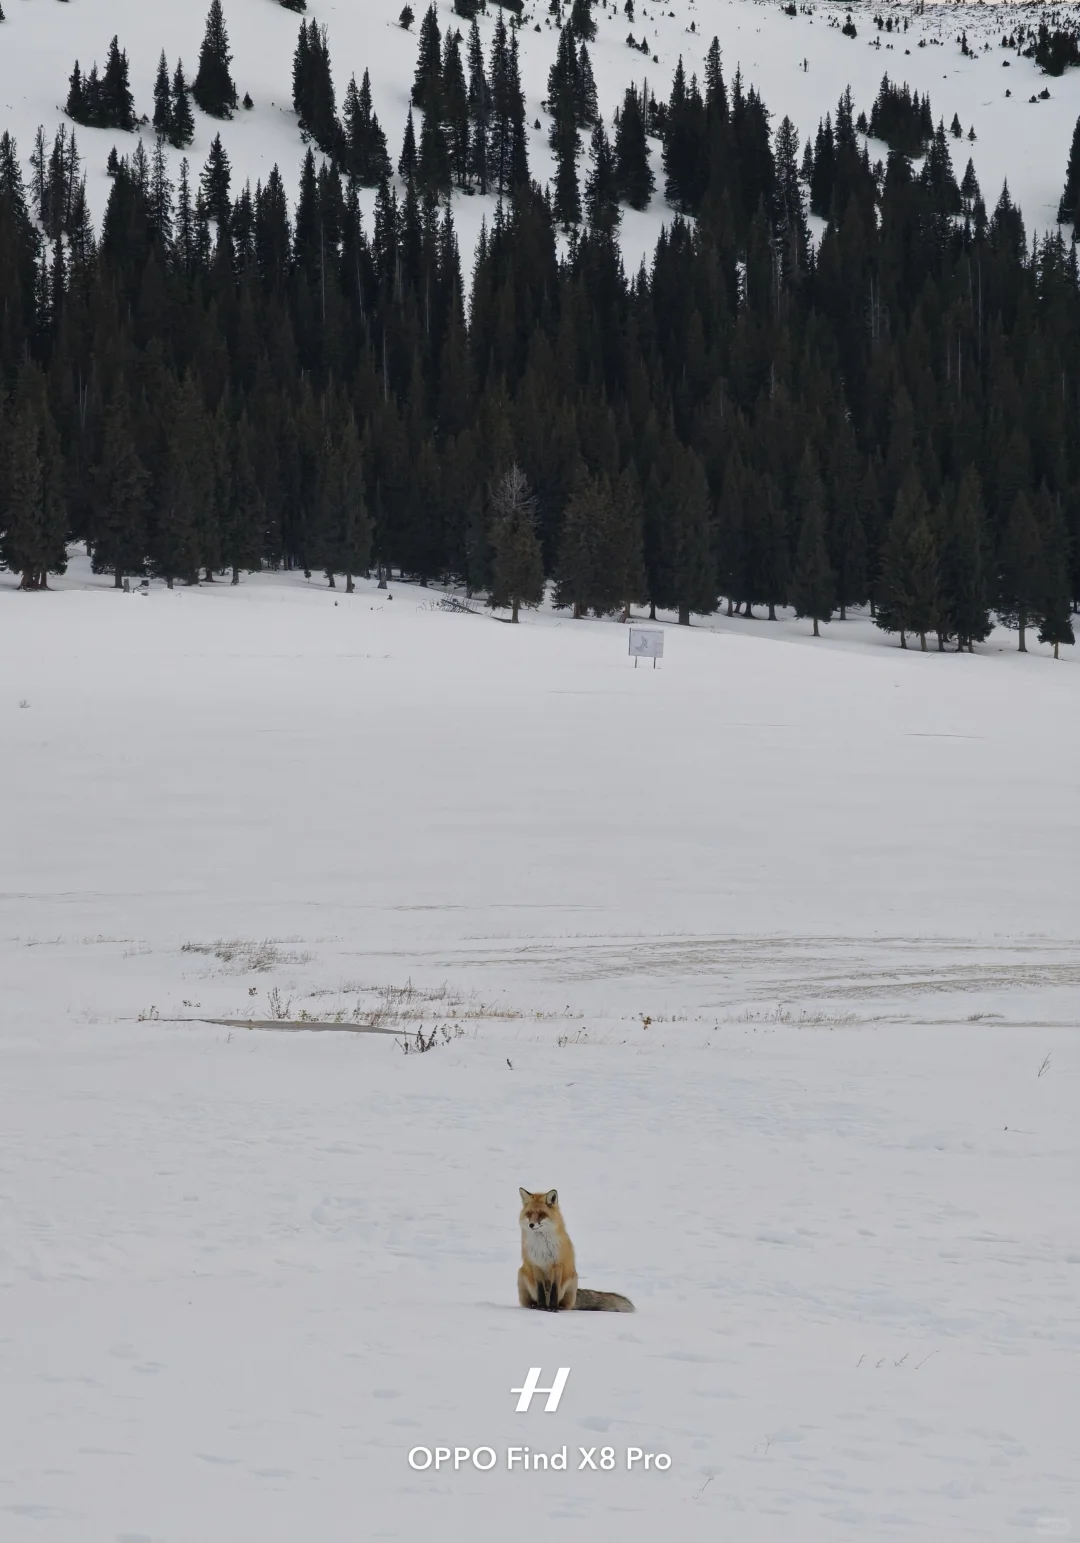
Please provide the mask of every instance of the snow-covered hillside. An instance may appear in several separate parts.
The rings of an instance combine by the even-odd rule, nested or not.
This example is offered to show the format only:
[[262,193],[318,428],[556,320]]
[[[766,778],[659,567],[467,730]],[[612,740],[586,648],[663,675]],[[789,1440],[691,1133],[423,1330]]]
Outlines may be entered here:
[[[839,30],[848,6],[812,5],[789,17],[777,3],[742,0],[639,0],[631,24],[621,4],[597,6],[598,37],[591,51],[602,111],[609,120],[629,81],[645,79],[660,98],[666,97],[678,56],[699,71],[711,36],[719,36],[729,77],[738,66],[763,96],[776,124],[787,113],[805,139],[850,83],[858,107],[868,112],[884,72],[931,96],[935,116],[976,128],[977,140],[955,146],[958,178],[970,153],[991,206],[1006,178],[1031,230],[1043,229],[1054,219],[1073,127],[1080,112],[1080,70],[1049,81],[1032,62],[1001,51],[999,39],[1019,14],[1013,7],[936,6],[921,14],[902,6],[853,5],[854,40]],[[203,34],[204,5],[121,0],[7,0],[7,21],[0,25],[0,117],[28,158],[36,126],[56,128],[75,57],[85,67],[103,59],[114,32],[129,54],[137,111],[151,114],[154,73],[163,47],[171,64],[181,55],[191,77]],[[292,58],[300,18],[272,0],[227,0],[225,8],[239,93],[250,92],[255,108],[224,125],[197,114],[197,134],[188,156],[200,167],[219,128],[238,181],[264,179],[275,162],[294,187],[303,151],[291,103]],[[351,74],[371,70],[375,103],[396,159],[404,129],[416,57],[418,25],[406,33],[397,24],[400,0],[313,0],[306,15],[327,27],[339,100]],[[530,0],[520,38],[523,77],[531,129],[529,151],[534,175],[545,182],[553,170],[542,101],[557,39],[543,0]],[[92,208],[99,217],[109,193],[104,165],[111,145],[130,148],[130,137],[103,130],[78,130],[88,165]],[[668,212],[659,193],[650,211],[626,214],[622,243],[629,268],[650,254]],[[480,198],[458,198],[456,214],[466,260],[491,204]],[[879,33],[872,16],[878,11],[910,21],[908,32]],[[648,39],[653,58],[627,48],[627,33]],[[455,25],[451,0],[437,0],[441,26]],[[486,41],[494,26],[495,7],[479,22]],[[962,54],[958,38],[966,30],[973,56]],[[1048,85],[1051,98],[1032,104],[1029,99]]]
[[[996,636],[973,656],[899,651],[857,618],[811,640],[807,623],[669,628],[662,667],[634,669],[618,624],[528,613],[519,627],[441,609],[435,591],[362,582],[352,597],[281,573],[227,585],[121,594],[79,561],[51,595],[0,587],[0,805],[5,812],[0,932],[0,1530],[5,1543],[296,1543],[652,1540],[828,1543],[1063,1536],[1080,1524],[1076,1178],[1080,1065],[1075,892],[1080,669]],[[560,1187],[585,1284],[628,1291],[637,1316],[533,1315],[515,1306],[517,1185]],[[528,1367],[572,1369],[558,1412],[512,1412]],[[410,1448],[492,1446],[494,1471],[414,1472]],[[567,1445],[568,1472],[507,1472],[506,1447]],[[370,1023],[437,1038],[431,1053],[403,1055],[397,1038],[349,1032]],[[248,1030],[244,1018],[339,1020],[336,1032]],[[627,1447],[671,1456],[667,1471],[625,1470]],[[616,1468],[578,1471],[578,1449],[612,1447]]]

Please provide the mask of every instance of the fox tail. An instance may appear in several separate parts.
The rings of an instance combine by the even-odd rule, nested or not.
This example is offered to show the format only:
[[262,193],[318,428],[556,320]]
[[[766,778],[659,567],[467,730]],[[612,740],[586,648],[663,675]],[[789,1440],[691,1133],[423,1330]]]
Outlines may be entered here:
[[622,1294],[578,1288],[575,1305],[576,1310],[618,1312],[630,1313],[635,1311],[634,1304]]

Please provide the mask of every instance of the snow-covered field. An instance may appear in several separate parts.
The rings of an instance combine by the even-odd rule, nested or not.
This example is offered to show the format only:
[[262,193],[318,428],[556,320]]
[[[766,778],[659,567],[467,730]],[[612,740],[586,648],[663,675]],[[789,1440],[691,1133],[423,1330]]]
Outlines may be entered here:
[[[990,208],[1006,178],[1032,232],[1046,229],[1054,221],[1074,125],[1080,112],[1080,70],[1053,80],[1000,46],[1001,34],[1039,19],[1038,7],[933,5],[920,15],[910,7],[872,3],[805,5],[795,18],[761,0],[638,0],[633,24],[613,1],[597,5],[598,38],[590,48],[602,111],[609,122],[632,79],[666,99],[678,56],[700,73],[710,39],[719,36],[729,82],[738,67],[763,96],[775,123],[789,114],[805,142],[850,83],[858,109],[869,111],[884,73],[930,95],[935,115],[977,130],[975,143],[951,141],[958,180],[970,153]],[[128,52],[137,111],[152,116],[152,87],[159,54],[164,47],[171,67],[181,55],[190,79],[197,62],[207,5],[201,0],[72,0],[60,10],[55,0],[6,0],[7,21],[0,25],[0,129],[13,131],[27,160],[39,123],[52,133],[59,124],[73,62],[102,64],[113,33]],[[304,151],[291,104],[292,57],[301,18],[270,0],[223,0],[239,93],[250,92],[256,106],[225,125],[196,113],[196,140],[187,153],[194,169],[200,168],[218,131],[234,166],[234,185],[264,179],[277,162],[288,185],[295,188]],[[409,33],[397,26],[401,0],[310,0],[307,17],[327,26],[339,103],[351,74],[371,70],[374,100],[396,161],[401,145],[416,59],[421,0],[414,0],[417,23]],[[554,173],[542,100],[557,41],[543,0],[529,0],[520,40],[528,124],[532,173],[543,183]],[[651,210],[624,216],[622,244],[629,269],[650,256],[669,211],[663,200],[658,147],[653,145],[659,189]],[[87,164],[91,207],[99,220],[111,186],[104,172],[110,147],[129,152],[133,137],[104,130],[77,130]],[[454,208],[467,270],[481,223],[494,210],[491,199],[457,197]],[[875,12],[910,20],[908,33],[884,34],[872,23]],[[437,0],[441,26],[464,26],[447,0]],[[651,58],[627,48],[627,34],[649,38]],[[479,23],[487,48],[497,12],[493,5]],[[838,28],[849,9],[857,25],[857,38],[846,38]],[[958,39],[964,29],[977,56],[964,57]],[[1030,103],[1045,86],[1052,92],[1049,101]],[[1058,18],[1075,14],[1077,7],[1058,7]],[[883,158],[885,146],[871,142],[872,155]],[[370,217],[374,193],[361,200]]]
[[[996,636],[975,658],[900,651],[858,619],[814,642],[801,622],[669,627],[662,667],[633,669],[621,627],[529,613],[518,628],[438,609],[435,593],[397,585],[334,595],[293,575],[144,596],[112,593],[79,562],[51,596],[0,591],[0,806],[5,811],[0,949],[0,1538],[25,1543],[546,1539],[865,1543],[869,1539],[1031,1539],[1080,1531],[1079,1382],[1077,799],[1080,669]],[[560,1188],[584,1283],[628,1292],[637,1316],[533,1315],[516,1307],[517,1186]],[[572,1369],[558,1412],[513,1412],[529,1367]],[[492,1447],[494,1471],[412,1471],[412,1447]],[[249,1030],[203,1019],[342,1019],[337,1032]],[[505,1470],[508,1445],[568,1454],[567,1472]],[[358,1021],[439,1038],[429,1054],[403,1054],[399,1037],[349,1032]],[[625,1470],[627,1447],[671,1456],[668,1471]],[[617,1468],[577,1471],[579,1450],[611,1446]]]

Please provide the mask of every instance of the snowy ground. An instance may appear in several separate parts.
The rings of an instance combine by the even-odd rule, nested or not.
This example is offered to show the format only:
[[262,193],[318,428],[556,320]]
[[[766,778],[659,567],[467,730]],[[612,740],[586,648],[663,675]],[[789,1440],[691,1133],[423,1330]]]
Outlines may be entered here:
[[[597,7],[598,39],[590,47],[602,110],[608,122],[632,79],[666,99],[678,56],[700,73],[710,39],[719,36],[729,82],[738,67],[763,96],[776,124],[787,113],[806,140],[850,83],[858,109],[869,111],[884,73],[930,95],[935,116],[976,127],[977,141],[952,142],[958,180],[970,154],[991,208],[1006,178],[1032,232],[1046,229],[1055,219],[1074,125],[1080,112],[1080,70],[1052,80],[998,45],[1019,20],[1035,25],[1042,13],[1037,7],[943,5],[917,15],[911,7],[875,3],[805,5],[794,18],[762,0],[638,0],[632,25],[615,0]],[[190,77],[196,66],[207,6],[200,0],[72,0],[60,11],[55,0],[6,0],[7,21],[0,25],[0,128],[14,133],[27,160],[39,123],[51,134],[59,124],[73,62],[102,64],[114,32],[129,55],[137,111],[152,116],[152,85],[162,47],[172,67],[180,54]],[[194,169],[202,168],[214,133],[220,132],[234,169],[235,185],[264,178],[277,162],[289,186],[296,187],[304,150],[291,106],[291,67],[300,18],[270,0],[224,0],[238,90],[250,92],[256,108],[223,125],[196,112],[196,141],[187,153]],[[412,5],[418,22],[409,34],[396,25],[401,0],[310,0],[307,17],[327,26],[339,103],[351,74],[370,68],[375,102],[395,161],[400,150],[415,65],[422,0]],[[533,175],[545,182],[554,172],[541,102],[558,40],[542,0],[530,0],[520,39]],[[671,213],[663,202],[658,147],[653,148],[660,190],[649,212],[625,214],[622,246],[628,269],[651,257],[658,232]],[[110,190],[104,169],[110,147],[129,152],[134,139],[109,130],[77,130],[87,164],[91,207],[99,220]],[[457,197],[454,206],[467,273],[481,222],[494,211],[491,199]],[[909,32],[888,36],[873,25],[874,13],[909,18]],[[437,0],[442,28],[456,24],[450,0]],[[650,57],[627,48],[630,32],[650,42]],[[850,9],[858,34],[851,40],[838,29]],[[479,23],[488,50],[495,6]],[[960,30],[965,30],[976,58],[960,52]],[[1080,11],[1068,5],[1054,12],[1059,19]],[[871,155],[883,158],[886,147],[871,141]],[[1029,102],[1046,86],[1050,100]],[[370,217],[375,194],[363,200]]]
[[[858,619],[814,642],[799,622],[670,627],[662,667],[633,669],[618,625],[528,614],[519,628],[438,609],[431,591],[363,586],[351,598],[283,576],[143,597],[111,593],[78,562],[53,595],[20,595],[0,581],[0,806],[6,811],[0,937],[0,1536],[12,1543],[280,1543],[301,1539],[599,1540],[866,1543],[866,1539],[1032,1539],[1080,1531],[1078,1127],[1077,767],[1080,670],[997,636],[974,658],[900,651]],[[517,1185],[560,1187],[585,1284],[628,1291],[637,1316],[531,1315],[515,1307]],[[493,1447],[493,1472],[413,1472],[411,1447]],[[523,1376],[572,1369],[558,1413],[512,1411]],[[255,1031],[199,1019],[341,1017],[340,1032]],[[347,1032],[370,1019],[403,1032],[446,1026],[429,1055],[402,1054],[398,1038]],[[508,1445],[555,1452],[567,1445],[567,1473],[505,1471]],[[627,1446],[671,1455],[668,1472],[625,1471]],[[579,1447],[615,1449],[616,1470],[576,1472]]]

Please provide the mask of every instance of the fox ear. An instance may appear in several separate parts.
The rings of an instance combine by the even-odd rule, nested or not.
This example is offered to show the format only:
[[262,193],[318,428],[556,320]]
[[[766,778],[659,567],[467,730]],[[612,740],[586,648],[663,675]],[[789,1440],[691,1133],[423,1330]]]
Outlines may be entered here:
[[557,1205],[558,1201],[558,1195],[557,1190],[554,1189],[547,1193],[545,1198],[548,1205],[553,1206]]
[[523,1205],[527,1205],[531,1197],[531,1192],[527,1191],[524,1187],[519,1187],[519,1192]]

